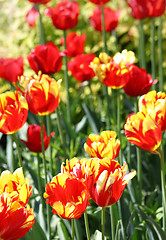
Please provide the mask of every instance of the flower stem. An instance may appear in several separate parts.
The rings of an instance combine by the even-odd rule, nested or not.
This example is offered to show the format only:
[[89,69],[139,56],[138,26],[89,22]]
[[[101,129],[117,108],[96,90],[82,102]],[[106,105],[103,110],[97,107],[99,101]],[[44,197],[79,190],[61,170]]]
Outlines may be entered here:
[[45,44],[45,36],[44,29],[42,21],[42,16],[40,12],[40,9],[39,4],[36,4],[36,7],[39,13],[39,44],[42,44],[40,45]]
[[57,115],[57,120],[58,128],[60,136],[61,142],[63,149],[65,157],[66,159],[67,157],[66,148],[66,144],[63,132],[63,128],[62,128],[60,116],[59,110],[57,107],[56,111]]
[[22,167],[23,170],[23,168],[22,159],[20,150],[18,140],[16,134],[17,133],[13,133],[14,141],[15,141],[17,150],[19,163],[20,167]]
[[158,43],[159,55],[158,59],[159,57],[159,90],[162,91],[163,91],[163,53],[162,38],[162,17],[159,17],[159,21],[158,34]]
[[[67,115],[68,122],[71,123],[70,108],[70,102],[69,87],[68,72],[67,59],[67,55],[64,56],[65,73],[65,83],[66,91],[67,101],[66,105]],[[64,46],[65,50],[67,49],[66,42],[66,30],[64,30]]]
[[[103,89],[104,95],[106,98],[105,108],[105,112],[107,113],[106,119],[106,123],[107,129],[110,129],[110,125],[109,110],[109,102],[108,87],[105,85],[103,85]],[[106,38],[105,23],[104,9],[104,5],[101,5],[101,15],[102,29],[103,45],[104,43],[103,51],[107,53],[107,43]]]
[[71,219],[72,227],[72,240],[74,240],[75,231],[74,226],[74,219]]
[[144,35],[143,24],[143,20],[139,20],[139,26],[138,24],[139,34],[139,47],[140,63],[140,67],[145,68],[146,68],[145,52],[145,44]]
[[[151,62],[152,76],[153,81],[156,77],[155,61],[155,18],[156,17],[152,18],[151,33]],[[152,89],[154,90],[155,89],[155,85],[152,85]]]
[[[121,101],[120,97],[121,99],[120,89],[118,89],[117,92],[117,126],[118,138],[121,142],[121,126],[120,128],[121,120]],[[120,165],[123,165],[122,149],[120,149],[119,158]]]
[[[45,178],[44,182],[46,186],[47,183],[47,171],[46,160],[45,155],[44,140],[44,129],[43,131],[44,118],[42,115],[40,119],[41,121],[40,120],[41,128],[41,138],[42,154],[43,159],[44,171]],[[51,240],[51,234],[50,219],[50,211],[49,206],[50,205],[46,204],[47,216],[47,224],[48,236],[48,240]]]
[[[49,144],[48,148],[49,156],[50,169],[50,173],[53,178],[53,165],[52,152],[52,148]],[[49,114],[50,115],[46,115],[47,130],[47,135],[49,136],[51,133],[51,115]]]
[[86,231],[87,240],[88,240],[92,239],[90,237],[90,232],[89,227],[88,218],[86,210],[85,209],[84,215],[84,219]]
[[[141,203],[142,199],[142,165],[141,156],[141,152],[139,148],[137,146],[136,150],[137,160],[137,178],[139,190],[138,193],[139,191],[139,203]],[[137,99],[136,97],[135,106],[135,111],[137,114],[138,110],[138,106]]]
[[161,180],[162,196],[163,212],[163,230],[166,231],[166,196],[165,181],[165,172],[164,157],[164,146],[162,141],[160,148],[160,155],[161,171]]
[[105,212],[106,208],[104,207],[102,207],[101,218],[101,222],[102,236],[102,240],[104,240],[105,232]]
[[116,239],[115,238],[115,231],[114,218],[113,205],[111,205],[110,208],[111,222],[111,228],[112,240]]

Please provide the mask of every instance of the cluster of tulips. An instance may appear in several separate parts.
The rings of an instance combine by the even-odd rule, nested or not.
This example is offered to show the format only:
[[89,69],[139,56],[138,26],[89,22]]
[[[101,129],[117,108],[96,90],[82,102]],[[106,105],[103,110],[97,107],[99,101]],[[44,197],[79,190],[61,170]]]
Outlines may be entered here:
[[[124,133],[129,142],[138,146],[139,148],[159,155],[161,162],[161,170],[163,209],[163,230],[165,230],[166,202],[164,162],[164,152],[161,146],[162,134],[166,129],[166,95],[164,91],[150,91],[151,87],[155,87],[159,81],[146,72],[145,68],[136,66],[135,53],[125,49],[110,56],[107,49],[105,34],[107,32],[111,33],[119,24],[120,8],[116,11],[104,5],[110,0],[88,0],[97,5],[89,19],[91,25],[95,30],[103,33],[104,50],[97,56],[93,53],[85,53],[86,34],[77,34],[77,32],[65,32],[76,27],[80,11],[78,2],[65,0],[57,3],[55,7],[49,7],[50,0],[27,0],[34,4],[25,17],[30,27],[34,27],[41,16],[40,5],[46,5],[45,16],[50,17],[54,27],[63,31],[65,35],[60,40],[63,51],[51,41],[47,42],[41,36],[39,44],[32,49],[27,58],[30,67],[35,75],[29,76],[24,76],[24,62],[23,57],[13,58],[0,58],[0,77],[11,83],[14,90],[8,91],[0,94],[0,130],[1,134],[13,135],[15,140],[18,153],[19,167],[12,173],[7,170],[3,171],[0,176],[0,240],[15,240],[24,236],[33,226],[35,222],[35,215],[28,202],[33,192],[33,187],[29,185],[29,179],[24,177],[24,163],[20,152],[18,139],[16,133],[23,127],[25,123],[29,124],[27,130],[27,140],[19,139],[32,153],[42,153],[44,177],[45,192],[38,192],[44,209],[44,214],[47,218],[46,230],[48,234],[48,239],[51,239],[50,213],[49,204],[52,208],[52,213],[64,219],[79,219],[84,213],[87,239],[91,240],[86,211],[87,207],[92,201],[102,209],[103,219],[105,208],[114,204],[120,199],[125,188],[129,181],[136,175],[136,171],[127,172],[127,163],[122,160],[120,147],[121,143],[120,130],[120,125],[117,126],[119,140],[116,133],[110,130],[110,121],[109,102],[112,96],[108,94],[108,88],[115,89],[123,89],[125,94],[130,97],[140,97],[138,111],[129,115],[124,124]],[[72,124],[70,113],[70,95],[68,74],[69,70],[75,80],[79,82],[89,81],[95,76],[104,87],[107,106],[105,110],[107,129],[99,134],[90,134],[84,145],[85,152],[85,158],[75,157],[61,164],[61,172],[54,176],[50,182],[48,175],[47,162],[45,158],[45,150],[49,147],[51,138],[55,133],[45,127],[45,115],[49,124],[51,114],[57,110],[61,98],[60,93],[61,85],[65,83],[67,117],[68,123]],[[166,3],[162,0],[132,0],[127,2],[133,17],[139,20],[158,17],[164,15]],[[52,75],[62,70],[62,59],[64,58],[64,79],[56,81]],[[41,123],[30,124],[28,112],[39,117]],[[41,177],[39,172],[39,191],[42,189]],[[102,240],[106,239],[103,225],[102,225]],[[120,119],[119,104],[117,114],[119,122]],[[47,204],[43,203],[44,198]],[[41,29],[42,23],[40,18]]]

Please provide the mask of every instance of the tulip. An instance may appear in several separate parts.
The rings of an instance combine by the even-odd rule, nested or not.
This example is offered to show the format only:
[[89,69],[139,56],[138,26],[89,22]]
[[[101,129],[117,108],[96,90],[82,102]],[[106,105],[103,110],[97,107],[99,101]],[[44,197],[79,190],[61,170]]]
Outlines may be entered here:
[[[66,40],[66,48],[67,56],[70,57],[74,57],[76,56],[84,53],[84,47],[86,36],[85,34],[79,35],[78,36],[75,32],[71,32],[67,35]],[[64,43],[64,38],[61,38],[61,45],[65,44]]]
[[151,86],[157,83],[157,79],[153,81],[151,75],[147,73],[145,69],[137,67],[138,66],[134,65],[129,68],[129,79],[125,86],[123,87],[126,94],[132,97],[135,97],[140,96],[147,93],[150,90]]
[[0,94],[0,132],[4,133],[5,134],[12,134],[18,131],[25,123],[27,119],[28,113],[28,105],[26,99],[22,96],[16,91],[14,93],[10,91],[8,91],[8,92]]
[[102,5],[110,1],[111,0],[88,0],[91,2],[97,5]]
[[35,221],[33,210],[27,204],[32,193],[32,187],[29,186],[29,180],[24,178],[22,168],[18,168],[13,174],[7,170],[2,172],[0,176],[0,209],[1,207],[0,216],[0,239],[11,240],[15,240],[20,238],[24,236],[29,230],[33,225]]
[[5,58],[7,59],[0,58],[0,77],[10,82],[17,82],[19,77],[22,75],[23,75],[23,66],[24,66],[23,62],[23,58],[21,57],[20,57],[16,59],[12,58]]
[[131,14],[134,18],[138,19],[151,18],[160,16],[164,14],[166,6],[165,0],[131,0],[127,2],[132,11]]
[[34,48],[36,49],[31,50],[31,52],[27,57],[30,66],[38,75],[39,71],[43,73],[41,74],[48,74],[48,75],[52,74],[61,70],[62,62],[62,56],[60,55],[58,47],[53,43],[51,42],[47,42],[46,44],[42,45],[38,45]]
[[[30,151],[35,152],[37,153],[42,152],[41,139],[41,126],[36,124],[31,124],[33,125],[29,125],[27,132],[27,141],[21,140],[21,142],[25,143],[26,146]],[[51,136],[52,136],[56,133],[52,132],[49,137],[47,137],[47,133],[46,132],[44,124],[43,126],[44,142],[44,149],[46,150],[48,148]]]
[[84,182],[77,178],[75,176],[68,173],[63,173],[65,174],[59,174],[52,179],[51,183],[46,184],[46,190],[45,188],[44,198],[47,199],[46,203],[50,204],[52,208],[52,213],[57,214],[62,218],[69,219],[76,219],[80,218],[82,213],[84,213],[89,202],[89,193],[86,186]]
[[[105,24],[105,31],[107,32],[111,32],[117,27],[119,20],[120,10],[115,11],[108,7],[104,7]],[[102,25],[101,21],[102,17],[101,11],[101,7],[95,7],[93,13],[94,14],[90,16],[90,22],[93,28],[96,30],[101,32],[102,30]]]
[[77,24],[78,20],[79,10],[79,6],[78,2],[74,1],[69,2],[71,1],[64,0],[57,3],[57,5],[53,8],[49,7],[45,12],[46,16],[51,17],[53,25],[57,28],[63,30],[73,29]]
[[93,158],[89,160],[89,165],[87,161],[87,163],[89,166],[92,173],[91,175],[91,179],[93,179],[93,183],[88,189],[90,193],[90,196],[95,203],[99,206],[102,207],[106,207],[111,205],[117,202],[120,198],[128,182],[136,175],[136,171],[135,170],[131,172],[126,175],[125,174],[127,170],[127,165],[126,163],[121,167],[119,163],[116,161],[109,158],[97,159],[99,158]]
[[99,58],[94,58],[90,65],[90,66],[93,70],[97,76],[100,81],[104,84],[110,87],[115,89],[123,87],[127,83],[129,79],[128,77],[129,67],[134,64],[135,58],[135,54],[131,51],[123,50],[122,53],[116,53],[112,59],[108,54],[104,53],[100,53]]
[[36,4],[46,4],[52,0],[28,0],[28,1],[33,3]]
[[53,112],[58,107],[60,99],[59,98],[59,91],[60,83],[61,81],[56,82],[56,80],[52,78],[47,75],[44,74],[39,76],[33,77],[22,77],[20,81],[20,85],[24,88],[25,96],[26,99],[29,107],[29,110],[34,114],[42,116],[47,115]]
[[75,79],[80,82],[89,80],[95,76],[93,75],[95,75],[93,71],[89,66],[90,62],[95,58],[95,55],[91,53],[87,54],[84,54],[78,55],[72,60],[68,62],[68,68],[71,72]]
[[133,114],[129,115],[124,126],[125,134],[129,142],[133,144],[135,144],[142,149],[146,150],[155,154],[159,153],[158,152],[158,149],[160,145],[162,137],[162,133],[160,125],[155,121],[155,111],[151,110],[150,114],[145,114],[141,112],[136,113],[138,114]]
[[154,118],[156,122],[160,125],[162,131],[166,131],[166,94],[163,92],[150,91],[151,92],[149,92],[141,97],[139,100],[139,111],[144,112],[144,114],[150,113],[150,115],[153,110],[154,112]]
[[27,12],[26,17],[26,21],[29,25],[32,29],[34,27],[39,16],[39,13],[37,9],[35,8],[37,7],[33,7]]
[[115,159],[119,154],[120,146],[120,141],[116,139],[117,134],[113,131],[104,131],[99,135],[90,134],[88,138],[86,143],[84,144],[84,148],[85,150],[91,158],[95,158],[96,157],[101,159],[107,157],[111,159]]

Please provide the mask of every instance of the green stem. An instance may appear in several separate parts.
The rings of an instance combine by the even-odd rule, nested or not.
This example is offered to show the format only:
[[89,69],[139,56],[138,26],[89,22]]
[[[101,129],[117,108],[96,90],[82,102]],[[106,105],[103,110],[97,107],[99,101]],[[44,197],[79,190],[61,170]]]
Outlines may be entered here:
[[[46,160],[45,155],[44,140],[44,132],[43,130],[44,118],[42,115],[41,117],[40,121],[41,119],[40,125],[41,123],[41,138],[42,154],[43,159],[44,171],[45,178],[44,182],[46,186],[47,183],[47,171]],[[47,224],[48,236],[48,240],[51,240],[51,234],[50,219],[50,211],[49,206],[50,205],[46,204],[47,216]]]
[[42,16],[40,12],[40,8],[39,4],[36,4],[36,7],[39,13],[39,44],[41,44],[41,45],[45,44],[46,40],[45,42],[45,38],[44,27],[42,21]]
[[86,210],[85,209],[84,215],[84,219],[86,231],[87,240],[91,240],[89,227],[88,218]]
[[60,117],[59,109],[57,107],[56,111],[57,115],[57,120],[58,128],[60,136],[61,142],[63,149],[65,157],[66,159],[67,157],[66,148],[66,144],[63,132],[63,130]]
[[[70,102],[69,87],[68,72],[67,60],[67,56],[65,54],[64,58],[65,72],[65,82],[66,92],[67,100],[66,98],[67,104],[66,102],[67,118],[69,123],[71,123],[70,108]],[[65,51],[67,49],[66,42],[66,30],[64,30],[64,47]]]
[[105,232],[105,212],[106,208],[104,207],[102,207],[101,218],[101,222],[102,236],[102,240],[104,240]]
[[144,35],[143,24],[143,20],[139,20],[139,26],[138,24],[139,32],[139,47],[140,63],[140,67],[145,68],[146,68],[145,52],[145,44]]
[[[117,89],[117,128],[118,138],[121,142],[121,126],[120,128],[121,120],[121,101],[120,97],[121,99],[120,89]],[[120,149],[119,158],[120,165],[123,165],[122,153],[122,149]]]
[[[152,18],[151,33],[151,62],[152,76],[153,81],[156,77],[155,61],[155,18],[156,17]],[[152,87],[153,91],[155,89],[155,85],[153,85]]]
[[111,205],[110,208],[111,222],[111,230],[112,240],[116,239],[115,238],[115,229],[114,218],[113,205]]
[[71,219],[72,227],[72,240],[74,240],[75,231],[74,226],[74,219]]
[[[141,205],[142,199],[142,165],[141,154],[141,150],[137,147],[136,147],[137,163],[137,177],[138,185],[139,191],[138,189],[139,196],[139,200],[138,200]],[[138,102],[136,97],[135,106],[135,111],[137,114],[138,110]]]
[[[49,144],[48,149],[49,157],[50,169],[50,173],[53,178],[53,165],[52,152],[52,148]],[[48,137],[51,133],[51,115],[49,114],[50,115],[46,115],[47,130]]]
[[20,150],[18,140],[16,134],[17,133],[13,133],[14,141],[15,141],[17,150],[19,163],[20,167],[22,167],[23,170],[23,168],[22,159]]
[[43,200],[42,193],[42,184],[41,179],[40,164],[40,160],[39,153],[37,153],[37,174],[38,172],[37,176],[38,184],[38,189],[41,199],[42,206],[43,210],[45,209],[44,198]]
[[162,196],[163,212],[163,230],[166,231],[166,197],[165,182],[165,172],[164,157],[164,146],[162,141],[160,148],[160,155],[161,171],[161,180]]
[[104,46],[104,52],[108,53],[107,52],[107,43],[106,38],[105,23],[104,9],[104,5],[101,5],[101,12],[102,20],[101,18],[102,22],[102,34]]
[[163,47],[162,43],[163,45],[162,38],[162,17],[159,17],[159,21],[158,34],[158,41],[159,57],[159,90],[162,91],[163,91]]

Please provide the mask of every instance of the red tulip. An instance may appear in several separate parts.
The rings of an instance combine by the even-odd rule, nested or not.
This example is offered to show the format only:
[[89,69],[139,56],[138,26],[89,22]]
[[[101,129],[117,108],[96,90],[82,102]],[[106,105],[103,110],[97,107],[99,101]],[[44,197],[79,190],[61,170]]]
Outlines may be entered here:
[[[105,24],[105,31],[107,32],[111,32],[117,27],[119,20],[120,10],[115,11],[108,7],[104,7]],[[101,18],[102,18],[101,13],[101,6],[100,8],[99,6],[94,8],[93,15],[90,16],[90,22],[94,29],[98,31],[102,31],[102,27]]]
[[66,1],[61,1],[53,8],[49,7],[51,8],[46,9],[45,14],[50,17],[51,17],[53,24],[56,28],[63,30],[71,29],[75,27],[77,25],[79,12],[79,6],[78,2],[74,1],[70,1],[64,0]]
[[18,77],[22,75],[23,75],[23,66],[24,66],[23,62],[23,58],[21,57],[20,57],[16,59],[12,58],[5,58],[7,59],[0,58],[0,77],[8,81],[12,82],[16,82],[18,81]]
[[89,80],[95,75],[93,71],[89,66],[90,62],[96,57],[94,54],[90,53],[91,54],[85,54],[77,55],[72,61],[68,62],[68,68],[72,73],[72,74],[76,80],[80,82],[84,81]]
[[33,3],[36,4],[46,4],[52,0],[28,0],[28,1]]
[[46,44],[42,45],[38,45],[32,50],[31,51],[30,55],[27,56],[27,58],[31,68],[38,74],[39,70],[40,71],[44,74],[48,74],[49,75],[54,73],[60,71],[62,64],[62,56],[60,55],[58,47],[53,43],[51,42],[47,42]]
[[88,0],[91,2],[98,5],[102,5],[110,1],[111,0]]
[[163,15],[165,11],[166,5],[165,0],[132,0],[127,2],[132,11],[131,14],[134,18],[139,19],[149,18],[156,17]]
[[[86,36],[85,34],[79,35],[78,36],[75,32],[71,32],[67,35],[66,39],[66,43],[67,47],[66,45],[67,55],[69,57],[76,57],[74,56],[79,55],[83,53],[84,53],[84,47]],[[64,38],[61,38],[61,45],[65,44],[64,43]]]
[[34,27],[39,16],[39,12],[38,11],[35,7],[33,7],[27,12],[26,17],[26,21],[29,25],[29,26],[33,28]]
[[[21,142],[25,143],[26,146],[30,151],[40,153],[38,152],[42,152],[41,139],[41,126],[36,124],[31,124],[33,125],[29,125],[27,132],[27,141],[21,140]],[[52,132],[49,137],[47,137],[47,133],[46,132],[44,124],[43,127],[44,142],[44,146],[45,150],[48,148],[51,136],[52,136],[56,133]]]
[[145,69],[137,67],[138,66],[134,65],[129,68],[129,74],[128,72],[129,79],[127,83],[123,88],[124,88],[125,93],[132,97],[140,96],[147,93],[150,89],[152,85],[157,83],[157,80],[154,80],[153,82],[151,75],[147,73]]

